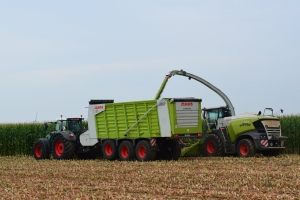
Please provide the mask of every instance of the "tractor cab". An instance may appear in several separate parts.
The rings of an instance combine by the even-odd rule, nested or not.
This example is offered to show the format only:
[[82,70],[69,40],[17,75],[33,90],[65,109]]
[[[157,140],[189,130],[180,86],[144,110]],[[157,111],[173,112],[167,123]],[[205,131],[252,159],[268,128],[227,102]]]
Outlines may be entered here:
[[82,122],[83,118],[67,118],[65,119],[58,119],[56,122],[56,131],[64,131],[68,130],[76,134],[78,133],[82,133],[84,129],[82,125]]
[[222,106],[222,107],[204,108],[202,109],[203,111],[202,115],[204,120],[206,120],[208,129],[210,130],[214,129],[218,129],[220,127],[225,127],[223,118],[232,116],[228,107]]

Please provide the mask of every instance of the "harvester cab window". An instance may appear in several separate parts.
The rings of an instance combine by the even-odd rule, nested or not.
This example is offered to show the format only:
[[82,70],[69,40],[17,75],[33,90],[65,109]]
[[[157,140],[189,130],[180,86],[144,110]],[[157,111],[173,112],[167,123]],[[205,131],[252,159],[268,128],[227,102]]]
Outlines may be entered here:
[[207,119],[208,125],[210,129],[216,128],[216,124],[215,124],[217,119],[218,119],[219,114],[219,110],[217,109],[211,109],[213,110],[208,110],[207,113]]

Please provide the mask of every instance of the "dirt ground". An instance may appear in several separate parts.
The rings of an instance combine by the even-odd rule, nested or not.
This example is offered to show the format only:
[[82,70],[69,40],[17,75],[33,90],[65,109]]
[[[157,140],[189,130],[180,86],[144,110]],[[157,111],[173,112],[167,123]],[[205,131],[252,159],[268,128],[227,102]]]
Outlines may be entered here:
[[0,157],[0,189],[1,199],[300,199],[300,156],[294,155],[282,155],[277,157],[238,158],[234,157],[210,158],[181,158],[177,161],[139,162],[135,161],[129,162],[97,160],[84,161],[80,160],[47,160],[37,161],[33,158],[24,156],[16,157]]

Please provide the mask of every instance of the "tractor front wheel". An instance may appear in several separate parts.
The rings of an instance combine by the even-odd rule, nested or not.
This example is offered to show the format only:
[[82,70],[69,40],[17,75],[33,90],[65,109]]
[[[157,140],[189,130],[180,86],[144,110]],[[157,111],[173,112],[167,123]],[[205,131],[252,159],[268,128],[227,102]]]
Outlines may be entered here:
[[54,139],[52,145],[52,154],[54,159],[71,159],[74,157],[75,151],[75,144],[72,142],[66,139],[61,135],[57,135]]
[[205,138],[203,146],[203,152],[204,156],[223,156],[224,152],[223,145],[221,139],[215,134],[210,134]]
[[37,160],[45,159],[49,159],[50,157],[49,145],[49,141],[46,139],[39,139],[35,144],[33,150],[34,158]]
[[239,141],[237,145],[237,152],[238,156],[243,157],[251,157],[255,156],[256,152],[255,146],[254,145],[252,141],[253,140],[247,139],[243,139]]

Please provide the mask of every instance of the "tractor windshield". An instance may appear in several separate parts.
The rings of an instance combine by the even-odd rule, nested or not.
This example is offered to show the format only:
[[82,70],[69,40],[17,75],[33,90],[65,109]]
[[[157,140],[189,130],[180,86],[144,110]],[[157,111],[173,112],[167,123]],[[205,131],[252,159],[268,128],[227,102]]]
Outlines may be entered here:
[[73,132],[76,133],[82,132],[82,121],[80,120],[68,120],[68,129]]

